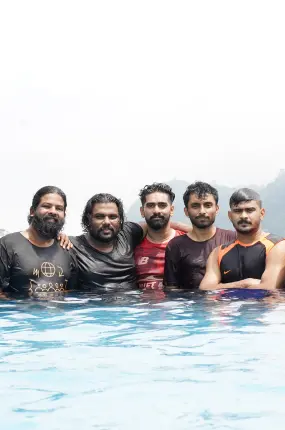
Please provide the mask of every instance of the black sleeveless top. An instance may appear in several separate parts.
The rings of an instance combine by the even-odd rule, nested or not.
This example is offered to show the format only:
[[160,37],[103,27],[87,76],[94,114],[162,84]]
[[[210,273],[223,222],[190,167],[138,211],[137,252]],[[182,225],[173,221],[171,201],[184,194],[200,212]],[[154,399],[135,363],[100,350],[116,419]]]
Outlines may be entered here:
[[244,244],[236,240],[220,246],[218,256],[218,260],[221,273],[221,283],[227,283],[235,282],[249,278],[261,279],[262,276],[265,269],[267,255],[274,246],[284,238],[282,238],[268,233],[255,242],[249,245],[248,244]]

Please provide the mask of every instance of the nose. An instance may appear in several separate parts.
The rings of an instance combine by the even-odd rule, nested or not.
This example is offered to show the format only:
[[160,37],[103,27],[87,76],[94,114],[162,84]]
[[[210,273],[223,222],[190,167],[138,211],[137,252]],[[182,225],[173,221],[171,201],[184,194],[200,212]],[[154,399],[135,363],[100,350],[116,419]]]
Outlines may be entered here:
[[200,215],[205,215],[206,213],[206,208],[202,205],[200,208]]
[[243,211],[240,216],[242,219],[248,219],[248,213],[245,211]]
[[160,212],[161,212],[159,207],[157,204],[154,208],[154,212],[153,210],[154,214],[160,214]]
[[110,218],[107,216],[105,216],[103,222],[104,225],[110,225]]
[[55,207],[53,206],[49,208],[48,213],[53,214],[57,214],[57,211]]

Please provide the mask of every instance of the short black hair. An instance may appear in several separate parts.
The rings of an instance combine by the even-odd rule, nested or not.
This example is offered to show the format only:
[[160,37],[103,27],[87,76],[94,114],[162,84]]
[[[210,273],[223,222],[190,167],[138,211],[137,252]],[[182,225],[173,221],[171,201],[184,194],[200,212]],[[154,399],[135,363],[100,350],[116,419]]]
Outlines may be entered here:
[[118,211],[120,219],[121,228],[122,228],[125,220],[125,216],[123,206],[123,204],[121,200],[110,194],[106,193],[98,193],[100,194],[96,194],[90,198],[86,204],[86,205],[83,212],[81,221],[81,225],[84,232],[89,232],[90,222],[90,216],[92,213],[93,208],[95,204],[100,203],[115,203],[118,209]]
[[[30,211],[35,211],[40,203],[41,199],[44,195],[51,194],[57,194],[63,199],[64,205],[64,211],[66,211],[67,204],[67,200],[66,195],[61,189],[55,186],[47,186],[43,187],[37,191],[33,198],[31,208],[30,206]],[[28,223],[31,224],[33,217],[29,213],[28,218]]]
[[229,202],[230,207],[235,206],[243,202],[255,201],[258,202],[258,203],[261,208],[262,204],[262,203],[260,194],[253,190],[249,188],[240,188],[231,195]]
[[146,185],[141,189],[139,193],[139,198],[140,196],[142,206],[145,204],[146,200],[146,196],[155,192],[159,192],[164,193],[168,195],[171,203],[173,203],[175,196],[174,192],[173,192],[171,187],[167,184],[154,182],[154,183],[150,185]]
[[213,187],[209,184],[204,182],[198,181],[196,181],[196,182],[189,185],[183,195],[183,199],[185,207],[187,208],[189,201],[190,195],[192,194],[196,194],[199,199],[203,198],[207,195],[209,194],[213,196],[215,200],[216,204],[218,204],[219,198],[217,189]]

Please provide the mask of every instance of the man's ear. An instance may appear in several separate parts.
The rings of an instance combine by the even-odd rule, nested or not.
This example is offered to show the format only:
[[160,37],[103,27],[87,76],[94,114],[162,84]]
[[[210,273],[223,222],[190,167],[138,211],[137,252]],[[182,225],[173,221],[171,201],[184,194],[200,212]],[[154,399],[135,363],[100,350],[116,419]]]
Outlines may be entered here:
[[216,206],[216,214],[220,213],[219,212],[219,208],[220,210],[218,203]]
[[266,212],[265,209],[266,208],[261,208],[260,215],[261,213],[261,220],[263,220]]
[[188,211],[186,207],[184,207],[184,213],[187,218],[189,218],[189,216]]
[[143,207],[140,207],[140,211],[142,218],[145,218]]
[[228,217],[232,223],[232,213],[230,209],[228,212]]
[[174,205],[171,205],[170,210],[170,216],[173,216],[174,212]]

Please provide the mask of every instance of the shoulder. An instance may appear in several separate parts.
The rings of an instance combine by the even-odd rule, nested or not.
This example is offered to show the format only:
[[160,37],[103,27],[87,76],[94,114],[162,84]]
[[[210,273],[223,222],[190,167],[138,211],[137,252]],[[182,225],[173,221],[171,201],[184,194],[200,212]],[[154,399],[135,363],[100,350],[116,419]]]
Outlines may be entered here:
[[143,237],[143,228],[137,223],[128,221],[124,223],[122,231],[123,234],[140,238],[141,240]]
[[175,230],[175,237],[177,237],[182,236],[186,234],[186,232],[179,230]]
[[260,239],[260,242],[264,245],[266,249],[266,253],[268,254],[271,250],[276,248],[276,251],[285,249],[285,241],[283,237],[274,234],[270,234],[270,233]]
[[134,222],[128,221],[126,221],[123,226],[123,230],[126,231],[136,231],[143,232],[143,229],[140,224]]
[[74,236],[69,236],[69,238],[73,245],[75,245],[75,246],[83,243],[85,239],[84,240],[85,236],[83,233],[82,235]]
[[236,232],[231,230],[217,228],[216,230],[216,234],[222,238],[222,240],[225,240],[225,244],[227,242],[232,242],[230,241],[236,240]]
[[280,236],[273,234],[270,233],[266,235],[262,240],[273,242],[271,243],[274,244],[274,245],[282,241],[284,241],[284,238]]
[[218,249],[223,250],[228,250],[232,248],[236,245],[237,241],[236,243],[236,238],[233,238],[235,239],[229,241],[225,243],[220,245],[218,248]]
[[20,240],[24,239],[23,235],[19,232],[13,232],[15,233],[10,233],[2,237],[1,236],[0,242],[2,245],[9,246],[13,245],[19,241]]
[[180,235],[174,237],[174,238],[170,240],[167,246],[168,249],[171,249],[179,247],[185,240],[185,238],[188,236],[185,233]]

